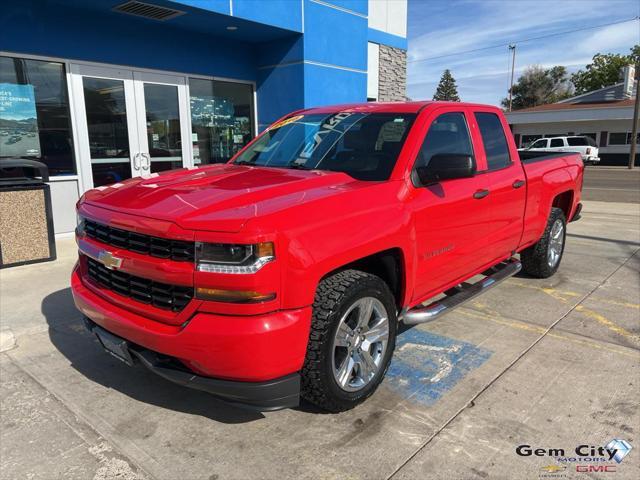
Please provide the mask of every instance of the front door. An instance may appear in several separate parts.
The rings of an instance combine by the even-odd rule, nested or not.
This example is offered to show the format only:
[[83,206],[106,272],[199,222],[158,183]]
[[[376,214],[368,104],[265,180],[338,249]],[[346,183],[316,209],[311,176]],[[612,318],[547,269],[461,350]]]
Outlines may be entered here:
[[78,149],[82,159],[88,159],[83,172],[85,188],[96,187],[168,169],[182,167],[190,156],[187,154],[188,142],[187,96],[184,77],[141,72],[125,69],[71,64],[71,69],[78,124]]
[[[445,180],[432,185],[416,188],[412,203],[416,225],[416,282],[412,300],[417,302],[431,296],[483,266],[487,262],[486,225],[489,214],[487,201],[483,195],[487,187],[485,175],[477,175],[473,177]],[[453,154],[470,155],[477,161],[477,155],[472,146],[467,109],[459,106],[436,109],[431,120],[426,121],[430,124],[414,166],[426,166],[435,154]],[[476,165],[481,170],[483,165]]]

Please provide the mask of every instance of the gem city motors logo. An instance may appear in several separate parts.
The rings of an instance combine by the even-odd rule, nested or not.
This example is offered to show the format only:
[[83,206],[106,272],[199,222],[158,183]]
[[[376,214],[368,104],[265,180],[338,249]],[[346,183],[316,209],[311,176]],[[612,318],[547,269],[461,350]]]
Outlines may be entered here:
[[571,453],[562,448],[535,448],[527,444],[519,445],[515,451],[517,455],[524,457],[534,456],[539,457],[553,457],[558,463],[541,467],[541,477],[555,477],[562,476],[569,465],[576,464],[574,471],[584,473],[612,473],[617,471],[617,467],[633,448],[628,441],[620,439],[613,439],[604,446],[597,446],[585,444],[578,445]]

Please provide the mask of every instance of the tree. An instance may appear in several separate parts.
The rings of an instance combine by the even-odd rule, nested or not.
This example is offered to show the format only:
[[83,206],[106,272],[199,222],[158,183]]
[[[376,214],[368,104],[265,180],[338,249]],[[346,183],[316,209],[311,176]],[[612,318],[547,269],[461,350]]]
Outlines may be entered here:
[[460,101],[457,90],[456,82],[449,69],[446,69],[443,73],[440,80],[435,93],[432,100],[445,101]]
[[575,93],[579,95],[585,93],[602,88],[613,85],[621,81],[621,70],[626,66],[633,63],[637,65],[640,59],[640,45],[635,45],[631,50],[630,55],[612,54],[602,54],[598,53],[592,57],[592,63],[588,64],[585,70],[579,70],[571,76],[571,80],[575,87]]
[[[512,88],[512,106],[513,110],[532,107],[545,104],[557,102],[571,96],[572,94],[572,88],[567,73],[566,68],[562,66],[555,66],[549,69],[545,69],[538,65],[527,67]],[[504,98],[501,103],[505,108],[509,106],[509,102],[508,98]]]

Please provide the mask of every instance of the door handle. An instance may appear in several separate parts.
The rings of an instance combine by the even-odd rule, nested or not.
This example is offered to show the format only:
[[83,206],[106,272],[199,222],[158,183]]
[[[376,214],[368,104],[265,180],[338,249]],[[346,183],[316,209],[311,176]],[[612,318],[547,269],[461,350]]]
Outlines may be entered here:
[[133,166],[135,170],[140,170],[140,160],[139,162],[140,153],[136,153],[133,158]]
[[521,187],[526,184],[524,180],[516,180],[512,185],[512,187],[516,189]]
[[146,153],[141,153],[141,156],[146,159],[146,165],[142,164],[143,169],[148,170],[150,170],[150,166],[151,162],[150,159],[150,155]]
[[485,189],[483,190],[479,190],[474,193],[473,196],[474,199],[480,199],[484,198],[489,195],[490,191]]

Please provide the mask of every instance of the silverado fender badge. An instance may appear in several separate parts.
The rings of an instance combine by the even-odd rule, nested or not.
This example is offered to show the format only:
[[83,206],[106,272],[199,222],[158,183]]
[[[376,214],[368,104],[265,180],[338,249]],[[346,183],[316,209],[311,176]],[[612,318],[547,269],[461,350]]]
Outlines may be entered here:
[[112,270],[118,269],[122,266],[123,259],[118,257],[113,256],[110,252],[102,250],[98,255],[97,260],[101,262],[105,267]]

